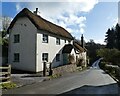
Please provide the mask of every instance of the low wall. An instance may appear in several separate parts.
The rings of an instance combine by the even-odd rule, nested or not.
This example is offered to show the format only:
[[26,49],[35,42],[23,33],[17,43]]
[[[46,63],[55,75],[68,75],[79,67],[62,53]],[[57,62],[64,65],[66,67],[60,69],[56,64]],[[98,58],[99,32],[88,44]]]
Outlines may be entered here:
[[62,75],[65,73],[72,72],[76,71],[77,67],[76,64],[70,64],[68,65],[60,66],[56,68],[51,69],[53,70],[53,74],[51,75],[57,75],[55,74],[59,75],[57,74]]

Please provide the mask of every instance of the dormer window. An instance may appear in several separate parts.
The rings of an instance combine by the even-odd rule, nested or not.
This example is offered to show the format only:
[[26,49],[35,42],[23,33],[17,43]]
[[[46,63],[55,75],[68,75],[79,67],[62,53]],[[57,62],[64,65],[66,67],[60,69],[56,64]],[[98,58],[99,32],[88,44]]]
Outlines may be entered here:
[[60,45],[60,38],[56,38],[56,45]]
[[48,43],[48,35],[44,34],[43,35],[43,43]]

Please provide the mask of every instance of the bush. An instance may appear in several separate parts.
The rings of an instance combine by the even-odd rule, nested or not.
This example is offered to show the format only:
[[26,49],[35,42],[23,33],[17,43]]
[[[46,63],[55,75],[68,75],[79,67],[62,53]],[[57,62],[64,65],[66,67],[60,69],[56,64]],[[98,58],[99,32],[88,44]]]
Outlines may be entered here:
[[101,69],[105,70],[106,68],[106,63],[104,62],[100,62],[99,66],[100,66]]
[[77,66],[82,66],[83,60],[83,58],[79,58],[77,62]]
[[70,64],[71,63],[75,63],[75,58],[73,53],[72,55],[70,54],[68,58]]
[[111,49],[103,48],[105,49],[101,49],[97,50],[97,56],[99,56],[105,59],[103,60],[106,62],[110,62],[114,65],[116,65],[120,66],[119,63],[120,65],[120,58],[119,60],[120,56],[120,51],[116,49]]

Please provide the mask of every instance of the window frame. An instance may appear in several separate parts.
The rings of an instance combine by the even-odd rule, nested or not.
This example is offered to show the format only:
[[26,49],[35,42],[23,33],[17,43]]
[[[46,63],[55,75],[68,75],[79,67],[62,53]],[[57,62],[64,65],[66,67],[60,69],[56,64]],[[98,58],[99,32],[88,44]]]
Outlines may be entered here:
[[48,43],[48,35],[47,34],[43,34],[42,37],[42,42],[44,43]]
[[60,38],[56,38],[56,45],[60,45]]
[[12,58],[14,58],[14,62],[20,62],[20,53],[14,53],[14,57]]
[[[48,53],[42,53],[42,59],[43,63],[44,61],[48,62]],[[46,56],[46,57],[45,58],[45,56]],[[46,58],[47,58],[47,59],[46,60]]]
[[56,62],[59,62],[60,60],[60,54],[56,54]]
[[14,43],[20,43],[20,34],[14,34]]
[[66,39],[64,41],[66,44]]

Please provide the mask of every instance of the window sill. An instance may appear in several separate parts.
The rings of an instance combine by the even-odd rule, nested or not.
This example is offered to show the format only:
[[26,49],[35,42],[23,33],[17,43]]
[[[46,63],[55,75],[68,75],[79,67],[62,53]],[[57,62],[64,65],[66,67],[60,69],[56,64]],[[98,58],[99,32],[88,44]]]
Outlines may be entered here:
[[41,42],[44,43],[49,43],[47,42]]
[[19,61],[18,61],[14,61],[12,62],[19,63]]
[[19,42],[12,42],[15,43],[21,43]]

